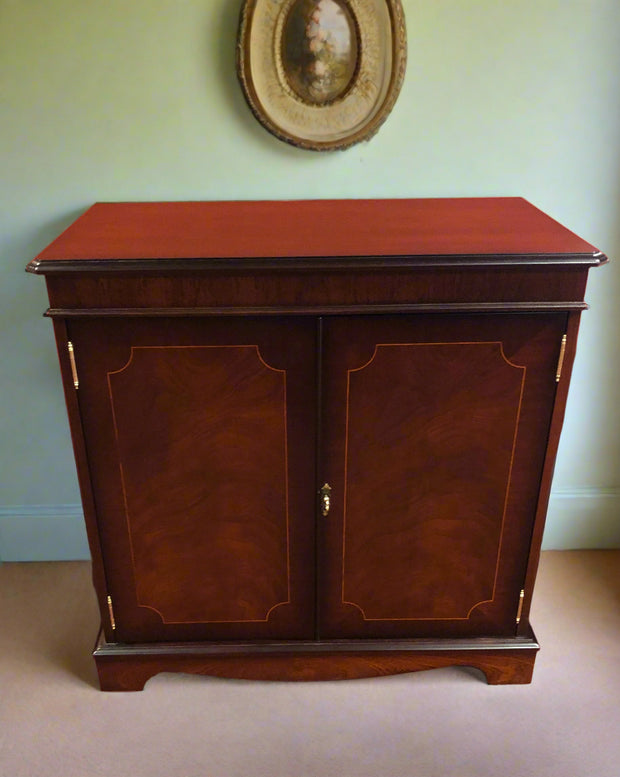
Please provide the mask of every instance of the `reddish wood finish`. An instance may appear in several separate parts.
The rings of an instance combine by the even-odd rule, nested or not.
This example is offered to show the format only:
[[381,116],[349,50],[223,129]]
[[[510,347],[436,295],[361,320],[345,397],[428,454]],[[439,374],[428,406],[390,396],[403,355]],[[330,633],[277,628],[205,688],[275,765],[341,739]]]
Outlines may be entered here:
[[548,437],[546,456],[541,480],[537,507],[524,586],[525,596],[522,611],[522,618],[517,633],[525,635],[529,622],[529,615],[539,561],[543,535],[551,489],[555,463],[565,411],[573,365],[575,359],[580,320],[580,315],[569,314],[566,330],[567,336],[567,344],[564,356],[561,378],[558,384],[551,425]]
[[545,316],[480,316],[464,318],[421,316],[344,318],[325,324],[323,478],[332,485],[332,510],[323,525],[326,573],[323,577],[321,631],[323,637],[370,637],[506,635],[515,633],[515,619],[523,581],[556,386],[554,374],[567,317],[560,314]]
[[409,673],[453,666],[465,666],[479,669],[486,677],[488,684],[529,684],[532,680],[536,651],[505,651],[501,653],[465,652],[452,651],[447,653],[384,655],[341,654],[337,656],[307,656],[300,654],[294,656],[197,658],[189,657],[128,657],[123,659],[95,658],[102,691],[143,691],[146,681],[161,672],[176,672],[238,679],[270,681],[300,681],[345,680]]
[[250,680],[277,681],[309,681],[357,679],[421,671],[452,666],[466,666],[478,669],[484,674],[489,684],[527,684],[531,682],[538,645],[531,640],[518,646],[492,645],[459,648],[456,644],[448,649],[422,645],[411,645],[406,649],[378,650],[367,647],[358,649],[351,643],[340,644],[338,649],[312,649],[303,643],[293,653],[274,646],[260,651],[252,650],[238,654],[226,654],[225,648],[218,651],[198,650],[193,654],[190,647],[164,646],[153,652],[137,647],[110,646],[100,643],[94,653],[102,691],[141,691],[148,679],[159,673],[168,671]]
[[[103,689],[138,689],[157,671],[177,671],[263,679],[329,679],[414,671],[451,664],[477,666],[491,682],[530,682],[537,648],[527,620],[589,267],[607,261],[596,249],[518,197],[494,199],[232,203],[115,203],[95,205],[29,265],[29,271],[46,275],[106,642],[94,651]],[[324,519],[317,508],[319,487],[328,480],[333,489],[331,514]],[[563,332],[568,338],[563,376],[556,385],[555,372]],[[67,348],[72,340],[80,385],[75,391]],[[525,591],[520,623],[516,623],[520,589]],[[112,628],[107,596],[112,598],[117,629]]]
[[257,345],[227,345],[171,346],[132,346],[129,362],[123,368],[107,373],[130,537],[138,605],[156,611],[164,623],[229,622],[266,622],[274,609],[290,602],[289,580],[286,370],[276,370],[263,361]]
[[101,542],[98,528],[97,515],[89,469],[83,430],[79,409],[78,397],[74,387],[72,371],[67,346],[68,336],[65,322],[61,320],[54,320],[54,330],[70,428],[87,535],[92,561],[92,577],[102,618],[102,628],[107,639],[114,640],[114,635],[107,614],[107,597],[109,589],[101,549]]
[[556,262],[563,255],[575,255],[592,264],[598,263],[596,249],[521,198],[464,198],[453,199],[243,202],[99,203],[93,206],[35,259],[31,269],[38,272],[53,272],[45,263],[92,260],[113,261],[118,270],[120,260],[233,258],[273,257],[430,256],[556,255]]
[[352,259],[350,270],[301,271],[269,273],[265,271],[190,273],[186,275],[149,275],[145,277],[105,275],[47,276],[50,305],[61,314],[65,311],[88,313],[93,309],[99,314],[107,309],[116,315],[125,310],[147,314],[173,309],[185,314],[200,314],[213,309],[215,313],[240,312],[245,308],[257,308],[253,312],[269,313],[272,308],[288,308],[289,313],[337,313],[356,312],[363,305],[407,307],[412,305],[465,303],[484,309],[486,305],[508,303],[583,303],[588,268],[570,267],[562,271],[538,264],[529,268],[499,265],[489,268],[462,268],[422,267],[414,272],[391,268],[362,271]]
[[306,549],[314,546],[314,451],[308,443],[315,430],[315,337],[313,321],[305,320],[291,328],[287,320],[177,321],[88,320],[72,320],[69,328],[80,378],[79,398],[95,498],[101,518],[99,532],[116,619],[116,639],[124,641],[167,639],[309,638],[314,634],[314,557]]

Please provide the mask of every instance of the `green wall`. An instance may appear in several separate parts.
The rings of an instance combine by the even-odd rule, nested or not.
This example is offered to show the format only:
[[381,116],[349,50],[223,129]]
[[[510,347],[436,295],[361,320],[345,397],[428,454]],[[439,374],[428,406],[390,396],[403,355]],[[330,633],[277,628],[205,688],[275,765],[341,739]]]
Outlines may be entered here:
[[[40,317],[47,304],[43,281],[22,272],[26,263],[94,200],[123,200],[522,195],[613,257],[620,258],[620,2],[609,0],[404,0],[410,48],[407,77],[395,110],[374,140],[341,153],[319,154],[294,149],[272,138],[249,114],[236,80],[234,58],[238,0],[104,0],[0,0],[1,189],[0,194],[0,352],[0,558],[67,558],[85,553],[77,487],[50,323]],[[614,391],[620,380],[618,349],[620,262],[592,273],[587,296],[593,308],[584,317],[546,537],[547,547],[598,547],[620,545],[620,414]]]

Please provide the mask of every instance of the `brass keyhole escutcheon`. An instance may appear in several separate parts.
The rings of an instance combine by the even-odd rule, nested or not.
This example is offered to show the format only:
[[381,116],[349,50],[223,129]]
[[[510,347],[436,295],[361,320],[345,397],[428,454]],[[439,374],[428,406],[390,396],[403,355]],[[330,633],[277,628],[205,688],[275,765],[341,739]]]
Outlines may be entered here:
[[332,490],[328,483],[325,483],[320,490],[321,500],[321,509],[323,517],[328,516],[330,510],[331,504],[331,492]]

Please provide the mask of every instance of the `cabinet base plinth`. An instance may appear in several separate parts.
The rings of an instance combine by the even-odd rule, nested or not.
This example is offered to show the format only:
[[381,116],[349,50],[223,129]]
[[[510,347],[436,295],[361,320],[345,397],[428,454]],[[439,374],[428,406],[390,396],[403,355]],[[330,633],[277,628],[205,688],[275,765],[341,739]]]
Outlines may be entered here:
[[151,677],[163,672],[196,674],[235,679],[285,681],[312,681],[356,679],[413,672],[452,666],[473,667],[483,672],[489,684],[526,684],[531,682],[535,659],[539,647],[532,633],[531,637],[508,639],[483,638],[466,640],[418,640],[313,642],[251,643],[164,643],[134,644],[108,643],[100,636],[94,654],[102,691],[140,691]]

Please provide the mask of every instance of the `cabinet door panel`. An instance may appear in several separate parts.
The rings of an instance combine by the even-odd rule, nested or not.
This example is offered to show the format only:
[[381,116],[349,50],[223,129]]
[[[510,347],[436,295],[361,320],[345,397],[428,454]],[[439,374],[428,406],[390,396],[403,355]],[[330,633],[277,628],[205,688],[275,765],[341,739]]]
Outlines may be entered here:
[[332,485],[332,508],[322,527],[325,547],[321,585],[321,635],[325,637],[374,637],[514,635],[519,592],[522,587],[555,390],[555,369],[565,324],[564,314],[540,316],[403,317],[335,319],[325,323],[323,477]]
[[116,616],[117,638],[126,641],[162,639],[310,638],[314,632],[313,514],[314,454],[307,442],[315,433],[314,397],[315,337],[312,322],[183,320],[152,319],[73,323],[70,328],[80,379],[79,395],[108,582]]

